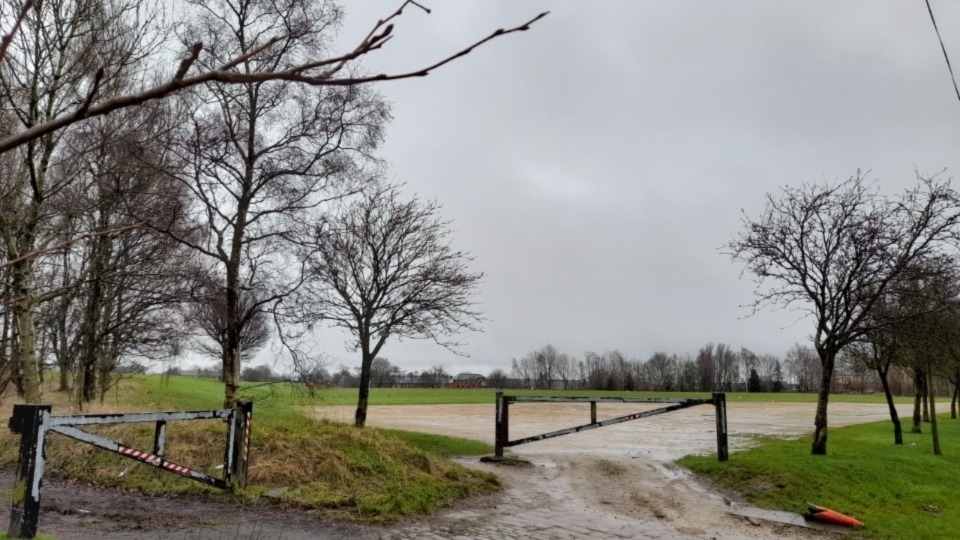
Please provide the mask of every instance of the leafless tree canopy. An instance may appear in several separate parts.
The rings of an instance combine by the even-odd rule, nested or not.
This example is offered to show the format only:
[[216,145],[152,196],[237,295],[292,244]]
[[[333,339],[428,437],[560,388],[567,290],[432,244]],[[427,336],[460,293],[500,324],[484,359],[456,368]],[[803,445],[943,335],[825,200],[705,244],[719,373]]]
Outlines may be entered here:
[[861,337],[877,320],[870,316],[881,299],[892,293],[892,284],[909,269],[923,268],[926,262],[940,260],[956,243],[960,221],[960,198],[947,181],[920,178],[917,186],[896,198],[884,197],[858,174],[848,181],[832,185],[806,184],[796,188],[786,187],[778,194],[768,195],[766,208],[757,219],[744,218],[744,229],[727,247],[734,260],[745,263],[747,271],[757,277],[757,307],[772,304],[798,307],[810,313],[814,321],[813,339],[822,367],[813,449],[814,454],[826,453],[827,423],[826,410],[836,355],[845,346]]
[[[202,353],[217,359],[221,359],[228,336],[228,331],[234,322],[233,315],[228,309],[222,291],[213,280],[206,279],[207,283],[198,294],[194,295],[189,321],[202,331],[203,335],[215,345],[201,343],[198,348]],[[262,310],[255,291],[243,291],[239,301],[240,343],[242,350],[253,353],[268,343],[271,335],[268,317]]]
[[396,189],[387,187],[369,191],[343,209],[341,213],[323,220],[317,227],[313,248],[305,257],[311,283],[308,294],[313,317],[349,330],[356,339],[356,348],[361,350],[361,400],[355,422],[362,427],[366,411],[365,392],[369,385],[370,365],[389,337],[429,339],[450,348],[457,346],[446,337],[467,330],[476,330],[481,317],[474,307],[473,294],[483,275],[469,271],[469,255],[452,249],[448,242],[449,226],[438,217],[439,207],[434,203],[422,203],[416,200],[402,201]]

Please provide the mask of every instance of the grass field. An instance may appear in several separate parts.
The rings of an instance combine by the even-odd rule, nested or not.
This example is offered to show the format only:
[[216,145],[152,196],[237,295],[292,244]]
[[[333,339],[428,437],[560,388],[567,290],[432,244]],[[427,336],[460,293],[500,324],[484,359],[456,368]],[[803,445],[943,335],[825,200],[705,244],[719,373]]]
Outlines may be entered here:
[[892,539],[906,538],[925,539],[945,539],[960,538],[960,498],[957,493],[960,480],[960,421],[941,416],[939,423],[944,456],[933,456],[930,433],[904,435],[904,445],[894,445],[889,421],[831,429],[828,456],[810,456],[811,437],[805,437],[798,440],[758,439],[759,445],[750,450],[733,454],[728,463],[717,463],[714,457],[685,457],[679,463],[725,487],[734,489],[759,506],[800,513],[805,512],[807,501],[856,516],[867,524],[861,534],[867,538]]
[[[173,395],[184,408],[205,408],[218,406],[222,398],[222,384],[213,380],[188,377],[173,377],[166,379],[156,376],[138,378],[148,393],[132,395],[128,387],[120,390],[120,401],[148,407],[156,402],[167,403],[168,395]],[[258,407],[267,406],[273,414],[295,414],[300,406],[337,405],[355,405],[357,400],[357,389],[334,388],[324,389],[312,394],[285,384],[260,385],[256,384],[245,384],[241,394],[254,400]],[[370,405],[455,404],[494,404],[496,389],[370,388]],[[700,392],[642,392],[575,390],[507,390],[512,395],[616,396],[643,397],[666,396],[684,398],[708,398],[711,394]],[[810,393],[727,393],[727,402],[816,402],[816,395]],[[835,394],[830,397],[831,402],[885,403],[883,394]],[[897,403],[912,403],[912,397],[901,396],[896,398]]]

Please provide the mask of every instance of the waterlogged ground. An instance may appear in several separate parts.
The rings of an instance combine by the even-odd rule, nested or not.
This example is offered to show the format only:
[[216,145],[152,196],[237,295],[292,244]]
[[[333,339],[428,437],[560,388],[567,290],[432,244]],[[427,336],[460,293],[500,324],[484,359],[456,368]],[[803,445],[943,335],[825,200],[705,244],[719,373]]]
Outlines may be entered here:
[[[474,508],[457,508],[417,523],[404,524],[384,533],[386,539],[447,538],[822,538],[826,532],[776,522],[792,516],[759,512],[728,495],[721,493],[671,463],[687,453],[716,453],[715,416],[713,406],[698,407],[515,447],[511,452],[534,463],[533,467],[523,468],[488,465],[471,459],[467,465],[497,473],[506,485],[503,493],[475,503]],[[436,406],[383,406],[370,409],[368,421],[371,425],[479,439],[493,444],[494,422],[492,405],[440,405]],[[727,403],[731,450],[745,447],[758,434],[794,437],[812,431],[815,403],[735,403]],[[511,439],[589,423],[589,404],[567,404],[524,403],[510,405]],[[888,419],[885,404],[834,403],[829,407],[832,427]],[[637,412],[657,406],[598,404],[598,420]],[[346,422],[353,416],[351,407],[323,407],[315,411],[316,416]]]
[[[511,452],[534,463],[530,468],[482,464],[476,459],[462,460],[465,465],[498,473],[506,489],[499,493],[469,500],[436,515],[385,526],[360,527],[335,523],[294,510],[241,506],[209,499],[154,497],[48,479],[44,482],[40,530],[61,540],[192,539],[276,540],[362,538],[391,539],[473,539],[726,538],[824,538],[825,532],[769,521],[774,514],[753,512],[749,507],[703,483],[671,463],[687,453],[716,452],[715,420],[712,405],[693,408],[517,447]],[[369,425],[458,436],[493,442],[493,405],[376,406],[369,409]],[[731,449],[743,448],[755,434],[795,436],[812,431],[814,403],[735,403],[728,404]],[[588,404],[516,404],[511,407],[511,439],[589,422]],[[887,419],[886,405],[837,403],[829,406],[832,427]],[[316,417],[349,422],[353,407],[320,407],[312,411]],[[646,407],[599,404],[598,419],[638,412]],[[0,471],[0,487],[13,484],[12,470]],[[0,504],[0,526],[5,527],[9,518],[9,504]]]

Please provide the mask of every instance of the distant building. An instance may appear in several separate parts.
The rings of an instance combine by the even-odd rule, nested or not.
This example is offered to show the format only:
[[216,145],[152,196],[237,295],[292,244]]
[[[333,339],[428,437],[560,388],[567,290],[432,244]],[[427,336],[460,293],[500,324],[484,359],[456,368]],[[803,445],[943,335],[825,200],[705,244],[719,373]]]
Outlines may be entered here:
[[393,388],[420,388],[426,386],[422,383],[420,375],[414,375],[404,374],[395,378],[393,384]]
[[448,388],[486,388],[486,379],[483,375],[471,373],[461,373],[454,377],[454,378],[451,382],[447,384]]

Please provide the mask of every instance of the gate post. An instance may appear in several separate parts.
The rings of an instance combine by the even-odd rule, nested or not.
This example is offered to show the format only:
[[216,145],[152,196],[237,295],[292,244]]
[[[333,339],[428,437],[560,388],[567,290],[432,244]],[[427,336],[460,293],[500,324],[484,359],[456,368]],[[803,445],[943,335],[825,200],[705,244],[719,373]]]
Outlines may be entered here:
[[503,450],[509,439],[509,423],[508,402],[501,390],[496,393],[495,416],[495,458],[503,458]]
[[716,392],[712,394],[716,412],[716,424],[718,451],[718,462],[725,462],[729,460],[727,422],[725,393],[721,392]]
[[166,421],[160,420],[155,423],[154,445],[153,448],[153,454],[162,457],[165,452],[166,428]]
[[234,425],[232,446],[233,450],[232,469],[230,473],[229,490],[234,491],[244,488],[246,484],[248,467],[251,423],[253,402],[249,401],[238,401],[234,415]]
[[13,488],[12,505],[8,534],[10,538],[32,538],[36,537],[40,502],[40,491],[44,469],[44,445],[47,428],[46,421],[50,416],[51,405],[32,405],[16,404],[9,425],[11,432],[21,435],[19,458],[15,483]]

